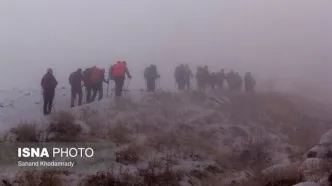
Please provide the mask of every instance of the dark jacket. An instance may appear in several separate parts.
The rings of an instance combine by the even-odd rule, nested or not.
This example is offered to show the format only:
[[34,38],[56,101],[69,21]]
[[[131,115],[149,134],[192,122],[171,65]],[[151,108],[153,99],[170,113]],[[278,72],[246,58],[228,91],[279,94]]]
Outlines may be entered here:
[[70,75],[69,80],[70,85],[74,88],[81,88],[81,83],[83,80],[83,74],[77,71],[75,72],[74,72]]
[[161,77],[160,76],[158,73],[157,68],[155,65],[152,65],[148,67],[145,69],[144,75],[145,79],[152,79],[150,80],[154,79],[154,80]]
[[54,76],[52,76],[54,75],[50,73],[46,73],[43,77],[41,81],[41,85],[44,90],[49,90],[47,91],[54,90],[55,90],[55,89],[58,84],[58,83]]
[[87,68],[83,73],[83,78],[84,86],[86,87],[91,86],[92,82],[91,81],[92,70],[91,68]]
[[114,77],[112,73],[114,66],[113,64],[109,69],[109,73],[108,76],[109,74],[109,79],[112,80],[114,80]]

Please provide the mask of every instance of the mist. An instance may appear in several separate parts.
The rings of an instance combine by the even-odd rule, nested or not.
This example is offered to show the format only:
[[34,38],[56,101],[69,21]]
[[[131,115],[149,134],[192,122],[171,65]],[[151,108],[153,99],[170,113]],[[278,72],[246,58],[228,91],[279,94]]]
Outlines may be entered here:
[[258,79],[277,78],[287,81],[291,80],[315,87],[325,87],[331,84],[329,71],[332,67],[331,59],[332,43],[332,25],[330,20],[332,16],[332,1],[292,0],[266,1],[262,0],[242,1],[230,1],[210,0],[210,2],[186,0],[177,1],[173,0],[166,1],[144,0],[137,1],[81,0],[70,0],[46,1],[42,0],[18,1],[1,0],[0,5],[0,82],[2,89],[13,88],[28,88],[40,86],[40,80],[47,68],[53,68],[55,75],[59,82],[60,86],[68,86],[68,75],[78,68],[86,68],[95,65],[107,69],[118,60],[126,60],[133,77],[131,88],[140,88],[144,87],[143,71],[146,66],[153,63],[157,65],[161,75],[160,87],[174,87],[173,71],[176,66],[182,63],[190,64],[192,70],[196,69],[197,65],[206,64],[218,72],[220,68],[233,69],[240,72],[251,71]]

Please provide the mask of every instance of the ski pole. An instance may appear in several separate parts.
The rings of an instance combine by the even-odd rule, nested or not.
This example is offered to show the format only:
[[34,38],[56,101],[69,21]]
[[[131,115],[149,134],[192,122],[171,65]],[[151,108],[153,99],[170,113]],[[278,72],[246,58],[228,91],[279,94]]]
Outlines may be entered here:
[[107,91],[106,98],[108,98],[109,94],[109,78],[108,80],[107,87]]
[[128,89],[129,85],[131,79],[129,79],[127,84],[125,93],[125,95],[127,91],[128,93]]

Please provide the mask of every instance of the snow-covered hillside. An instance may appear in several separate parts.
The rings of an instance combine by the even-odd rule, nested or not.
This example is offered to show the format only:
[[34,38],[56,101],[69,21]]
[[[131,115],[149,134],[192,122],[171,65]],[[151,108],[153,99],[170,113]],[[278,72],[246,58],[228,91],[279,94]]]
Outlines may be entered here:
[[[105,185],[105,180],[116,182],[120,185],[148,185],[152,183],[156,185],[266,185],[274,185],[271,180],[287,182],[290,186],[307,180],[326,184],[329,170],[324,168],[328,164],[329,148],[321,150],[320,146],[332,143],[327,133],[321,139],[321,135],[329,129],[330,113],[325,107],[296,96],[274,93],[264,93],[251,94],[224,92],[211,92],[207,93],[193,92],[176,93],[160,91],[155,94],[138,91],[132,91],[121,100],[121,105],[116,106],[111,98],[72,109],[69,108],[69,89],[61,88],[56,91],[55,106],[56,111],[66,111],[61,116],[72,115],[75,123],[83,128],[77,136],[69,136],[73,139],[115,143],[115,156],[96,163],[91,167],[85,167],[90,170],[76,170],[57,175],[62,181],[63,185],[76,185],[81,182],[89,182],[84,185]],[[47,129],[49,122],[49,117],[42,116],[42,106],[40,90],[23,91],[13,90],[11,91],[1,91],[0,121],[4,132],[20,123],[36,122],[41,130]],[[10,176],[2,170],[3,180],[12,184],[14,179],[24,175],[22,179],[26,179],[26,173],[22,171]],[[100,176],[100,171],[109,172],[110,168],[117,176],[112,175]],[[23,135],[18,127],[10,131],[16,135]],[[313,171],[312,164],[320,171]],[[45,140],[52,134],[47,134]],[[309,151],[310,157],[306,159]],[[320,148],[320,151],[314,149]]]

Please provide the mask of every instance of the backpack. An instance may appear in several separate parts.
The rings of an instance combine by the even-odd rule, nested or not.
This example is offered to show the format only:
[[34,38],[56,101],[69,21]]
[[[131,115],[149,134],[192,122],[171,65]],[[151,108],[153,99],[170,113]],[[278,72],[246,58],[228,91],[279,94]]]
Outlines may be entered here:
[[150,66],[149,71],[148,73],[151,78],[156,78],[158,74],[157,73],[157,67],[155,65],[151,65],[153,66]]
[[101,77],[101,70],[98,68],[93,68],[92,71],[91,79],[92,83],[96,83],[100,81]]

